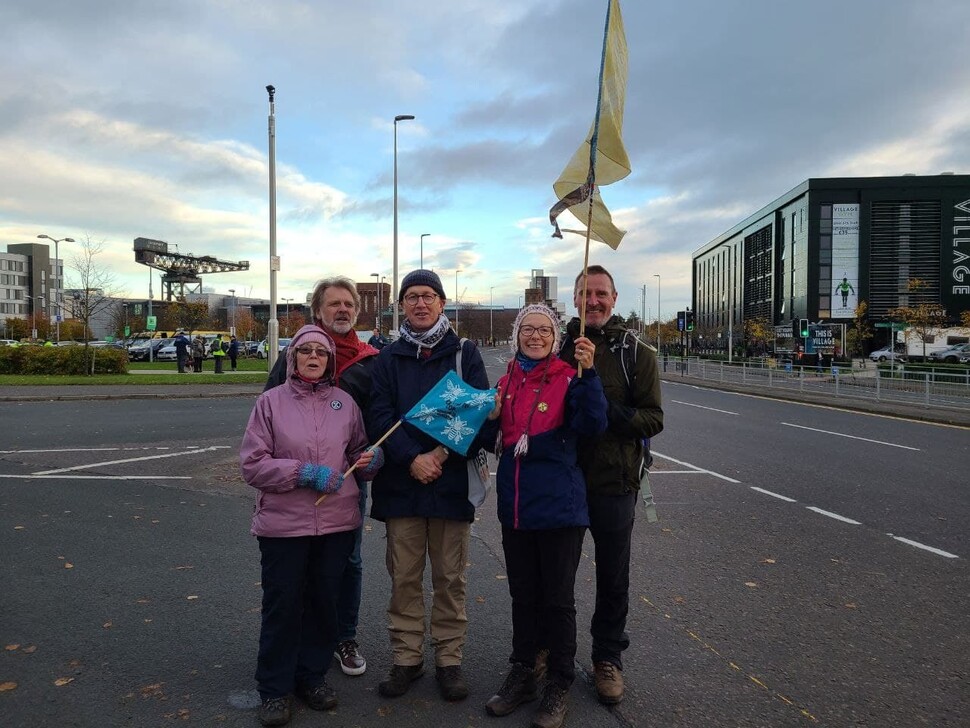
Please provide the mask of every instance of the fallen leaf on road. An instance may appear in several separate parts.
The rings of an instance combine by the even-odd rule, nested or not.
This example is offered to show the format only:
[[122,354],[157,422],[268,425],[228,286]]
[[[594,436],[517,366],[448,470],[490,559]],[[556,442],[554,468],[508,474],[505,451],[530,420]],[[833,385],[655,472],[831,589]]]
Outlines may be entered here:
[[0,692],[4,692],[16,689],[18,686],[16,682],[4,682],[0,684]]
[[174,567],[174,570],[185,570],[192,569],[195,567],[191,565],[181,565],[183,566],[178,566]]
[[178,717],[182,720],[188,720],[190,716],[190,710],[182,708],[178,710]]
[[771,558],[767,558],[761,561],[761,563],[770,564],[775,564],[776,560]]
[[25,530],[25,526],[21,525],[18,525],[14,527],[14,530]]
[[392,713],[392,709],[389,707],[382,707],[377,709],[377,713],[382,717],[386,717]]
[[109,621],[103,624],[103,628],[108,629],[112,627],[113,625],[111,621]]
[[68,666],[72,668],[77,668],[81,667],[81,660],[77,659],[71,659],[73,660],[69,661]]
[[150,601],[146,598],[142,598],[137,600],[136,599],[136,603],[141,604],[146,604]]
[[55,686],[61,687],[70,683],[74,681],[74,677],[63,677],[58,679],[54,681]]
[[152,522],[150,523],[154,524],[158,524],[160,521],[158,519],[154,519],[150,521]]
[[74,565],[73,564],[69,562],[65,562],[64,568],[67,569],[73,569],[74,567]]
[[508,576],[504,575],[496,575],[496,579],[501,580],[506,580]]
[[20,645],[18,644],[10,644],[5,646],[5,650],[10,651],[14,651],[18,649],[19,649]]
[[141,696],[147,698],[162,695],[163,691],[162,690],[163,683],[158,683],[150,684],[140,688]]
[[681,604],[685,603],[685,599],[681,596],[676,596],[674,599],[675,603]]
[[483,603],[485,602],[485,598],[482,596],[477,596],[476,598],[476,602],[479,603]]
[[852,609],[856,609],[857,605],[854,603],[845,603],[845,608]]
[[749,582],[745,582],[745,586],[752,588],[757,588],[758,584],[754,582],[748,581]]
[[185,598],[188,600],[195,600],[199,598],[197,595],[190,595]]
[[26,654],[30,654],[34,653],[37,649],[36,645],[33,645],[23,648],[22,653]]

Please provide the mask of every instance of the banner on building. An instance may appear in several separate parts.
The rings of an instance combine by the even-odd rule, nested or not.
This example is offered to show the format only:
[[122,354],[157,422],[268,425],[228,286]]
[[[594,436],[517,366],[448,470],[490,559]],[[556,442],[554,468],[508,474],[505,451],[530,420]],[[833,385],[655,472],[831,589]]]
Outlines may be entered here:
[[832,204],[832,264],[831,319],[849,319],[854,318],[855,309],[858,304],[859,238],[859,204]]

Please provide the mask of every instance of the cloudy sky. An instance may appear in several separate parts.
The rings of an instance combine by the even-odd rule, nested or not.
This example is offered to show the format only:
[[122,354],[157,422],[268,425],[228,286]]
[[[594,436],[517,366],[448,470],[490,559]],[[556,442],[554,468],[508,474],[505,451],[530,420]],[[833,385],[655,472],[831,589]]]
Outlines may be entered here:
[[[416,115],[398,126],[400,274],[418,265],[420,234],[425,233],[424,264],[438,271],[449,294],[468,303],[517,305],[531,269],[542,268],[567,290],[582,264],[582,239],[554,240],[547,222],[554,181],[585,135],[592,120],[606,0],[273,0],[36,0],[2,4],[0,20],[0,245],[35,241],[37,233],[104,241],[103,265],[114,271],[121,293],[147,296],[148,269],[133,262],[132,240],[140,236],[177,243],[179,252],[252,262],[250,272],[206,276],[206,288],[268,297],[267,84],[276,85],[279,296],[302,300],[317,278],[336,271],[364,281],[392,273],[393,116]],[[656,316],[655,274],[660,274],[663,317],[689,303],[690,252],[810,176],[970,173],[970,75],[966,74],[970,4],[964,0],[684,0],[677,2],[622,0],[630,58],[624,137],[633,167],[632,176],[603,190],[604,200],[627,235],[618,252],[593,242],[590,261],[608,266],[617,278],[620,312],[640,311],[640,285],[647,283],[647,309]],[[60,254],[70,265],[73,246],[64,243]]]

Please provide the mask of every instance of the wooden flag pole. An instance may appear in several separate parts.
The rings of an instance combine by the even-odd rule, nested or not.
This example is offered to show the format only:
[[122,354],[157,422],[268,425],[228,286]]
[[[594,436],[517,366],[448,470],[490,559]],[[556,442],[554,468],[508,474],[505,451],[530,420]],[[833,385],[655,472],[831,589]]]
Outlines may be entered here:
[[[593,209],[593,192],[591,191],[589,199],[589,208],[586,229],[584,260],[582,276],[583,283],[581,308],[580,313],[580,336],[584,336],[585,332],[588,268],[590,244],[591,225]],[[577,361],[577,378],[582,378],[583,367]]]
[[[395,423],[372,447],[375,448],[381,445],[404,421],[403,417]],[[343,475],[345,479],[358,466],[355,462]],[[324,493],[315,502],[316,507],[330,494]]]

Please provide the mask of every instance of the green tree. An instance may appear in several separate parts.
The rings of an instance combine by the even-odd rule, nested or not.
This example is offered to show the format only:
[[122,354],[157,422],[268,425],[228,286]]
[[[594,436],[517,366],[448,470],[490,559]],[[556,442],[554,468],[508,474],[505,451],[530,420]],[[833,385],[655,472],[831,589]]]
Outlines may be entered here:
[[851,356],[863,356],[865,353],[865,345],[867,341],[873,338],[873,330],[867,319],[868,302],[860,300],[854,310],[854,319],[847,332],[847,347]]
[[757,317],[744,320],[744,334],[746,342],[756,352],[763,356],[768,350],[768,344],[774,340],[774,328],[766,317]]
[[923,358],[925,359],[927,341],[938,333],[938,329],[944,327],[946,323],[946,316],[945,311],[939,302],[927,300],[927,285],[921,279],[910,279],[907,285],[911,298],[916,298],[918,302],[914,305],[901,306],[891,309],[888,313],[891,320],[904,322],[923,345]]

